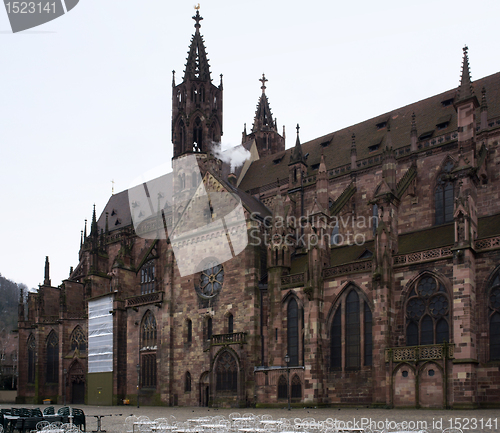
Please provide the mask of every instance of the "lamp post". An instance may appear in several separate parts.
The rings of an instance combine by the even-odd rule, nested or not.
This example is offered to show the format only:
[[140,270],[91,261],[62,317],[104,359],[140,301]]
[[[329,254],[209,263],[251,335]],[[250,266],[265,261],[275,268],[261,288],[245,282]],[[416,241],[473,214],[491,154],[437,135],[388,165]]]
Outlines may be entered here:
[[289,367],[290,357],[287,352],[284,359],[287,367],[287,391],[288,407],[289,412],[291,408],[290,405],[290,371]]
[[66,380],[67,370],[65,367],[63,370],[63,406],[66,406]]
[[139,408],[139,396],[140,378],[140,366],[139,362],[136,366],[137,372],[137,408]]

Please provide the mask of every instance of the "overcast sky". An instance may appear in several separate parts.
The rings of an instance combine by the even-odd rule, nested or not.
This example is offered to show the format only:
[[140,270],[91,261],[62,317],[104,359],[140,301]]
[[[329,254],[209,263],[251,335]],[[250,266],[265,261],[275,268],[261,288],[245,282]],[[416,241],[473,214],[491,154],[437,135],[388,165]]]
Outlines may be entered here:
[[[1,92],[0,97],[1,170],[0,274],[33,288],[43,281],[45,255],[50,256],[52,285],[58,285],[78,263],[79,237],[86,218],[90,220],[94,202],[99,215],[111,195],[113,179],[116,193],[128,188],[133,179],[171,158],[171,92],[172,70],[176,70],[177,84],[182,76],[193,27],[194,2],[147,0],[82,0],[73,10],[58,19],[28,31],[12,34],[6,13],[0,11]],[[239,145],[244,122],[250,129],[261,90],[259,79],[264,71],[268,79],[266,92],[280,129],[286,125],[288,149],[295,143],[295,124],[300,123],[301,142],[304,142],[458,86],[464,43],[469,46],[472,80],[500,71],[498,24],[499,1],[421,0],[417,2],[391,1],[246,1],[206,0],[201,3],[202,28],[215,85],[224,73],[224,145]]]

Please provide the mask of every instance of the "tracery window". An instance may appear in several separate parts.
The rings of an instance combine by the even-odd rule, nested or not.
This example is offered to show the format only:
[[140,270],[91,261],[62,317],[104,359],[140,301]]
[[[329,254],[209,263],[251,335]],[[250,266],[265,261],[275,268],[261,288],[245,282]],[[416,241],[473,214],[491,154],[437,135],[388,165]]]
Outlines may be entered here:
[[341,297],[338,304],[331,323],[330,334],[330,370],[356,370],[360,369],[362,365],[367,366],[372,366],[372,314],[369,304],[364,300],[360,299],[356,289],[353,288],[345,292]]
[[280,399],[287,399],[288,397],[288,386],[286,377],[284,375],[280,375],[277,386],[277,398]]
[[58,383],[59,375],[59,343],[58,338],[55,332],[51,331],[47,339],[46,348],[47,363],[46,364],[46,383]]
[[141,350],[155,350],[157,346],[157,330],[156,321],[154,315],[149,309],[145,314],[142,321],[141,328],[142,333],[141,336]]
[[411,290],[406,305],[406,345],[409,346],[435,344],[440,344],[444,342],[449,342],[450,304],[449,297],[443,284],[431,275],[425,275],[419,279]]
[[200,285],[197,289],[198,294],[204,299],[211,298],[217,295],[221,291],[224,280],[224,269],[222,265],[214,263],[209,265],[207,269],[203,270],[200,276]]
[[288,302],[287,311],[287,352],[290,358],[289,366],[299,366],[299,334],[298,311],[298,305],[296,300],[293,298]]
[[70,338],[71,344],[71,351],[73,351],[77,349],[81,352],[86,352],[87,348],[87,339],[82,329],[78,324],[73,331]]
[[454,195],[454,186],[450,176],[451,171],[453,168],[453,163],[449,159],[443,167],[443,172],[438,176],[435,192],[435,224],[438,225],[453,221]]
[[221,354],[217,362],[216,373],[216,391],[224,391],[233,393],[237,393],[237,384],[238,372],[236,359],[234,357],[230,352],[226,351]]
[[500,360],[500,270],[494,277],[489,289],[488,303],[489,325],[489,342],[490,360]]
[[151,259],[144,264],[141,269],[141,294],[146,294],[150,293],[155,292],[155,260]]
[[150,388],[156,387],[157,381],[157,363],[156,359],[157,339],[157,326],[154,314],[149,309],[145,314],[141,323],[141,341],[140,346],[141,355],[140,353],[141,361],[141,387]]
[[28,383],[31,384],[35,383],[35,359],[36,347],[35,338],[33,334],[30,334],[30,335],[27,342],[28,358]]

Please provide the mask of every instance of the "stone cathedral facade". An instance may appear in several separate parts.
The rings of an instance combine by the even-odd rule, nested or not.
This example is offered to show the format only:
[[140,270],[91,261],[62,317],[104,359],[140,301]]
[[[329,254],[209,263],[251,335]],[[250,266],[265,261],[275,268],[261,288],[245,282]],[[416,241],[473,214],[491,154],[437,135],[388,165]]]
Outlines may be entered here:
[[[298,129],[288,150],[270,108],[264,75],[253,126],[242,133],[242,144],[251,157],[236,169],[218,159],[213,147],[223,135],[223,83],[213,83],[198,11],[183,78],[172,82],[172,143],[175,162],[194,155],[207,192],[225,192],[243,206],[249,243],[243,251],[223,263],[212,263],[190,275],[182,275],[165,222],[179,228],[195,204],[176,207],[169,196],[158,208],[161,212],[136,224],[128,190],[112,195],[99,217],[94,208],[91,222],[82,233],[79,260],[66,281],[52,286],[47,258],[44,283],[19,306],[19,402],[39,402],[43,399],[94,404],[120,404],[126,399],[143,404],[223,407],[274,404],[282,407],[290,393],[292,404],[303,405],[463,408],[500,406],[500,73],[471,82],[468,52],[465,47],[459,87],[302,144]],[[190,196],[200,186],[187,168],[172,178],[177,196]],[[195,240],[208,255],[214,238]],[[220,217],[209,205],[207,224]]]

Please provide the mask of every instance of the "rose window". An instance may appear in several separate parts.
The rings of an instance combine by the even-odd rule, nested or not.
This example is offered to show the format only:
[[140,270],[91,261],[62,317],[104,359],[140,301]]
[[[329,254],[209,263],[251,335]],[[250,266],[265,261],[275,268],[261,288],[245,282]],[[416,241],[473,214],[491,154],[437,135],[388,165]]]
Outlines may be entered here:
[[200,278],[200,293],[205,297],[212,297],[218,294],[221,290],[223,284],[224,278],[224,270],[221,264],[214,264],[213,266],[209,267],[202,272]]

